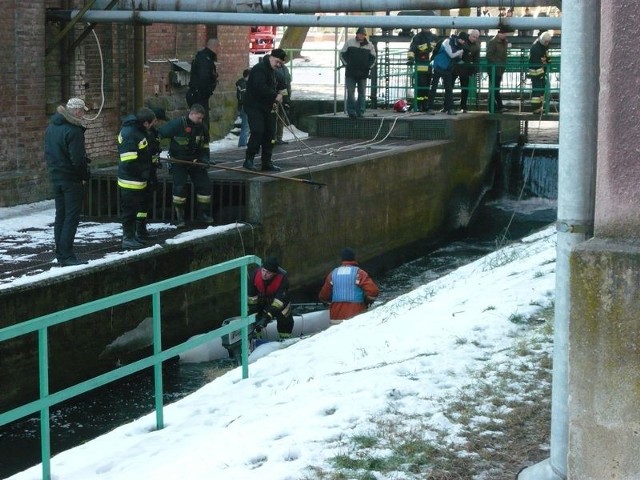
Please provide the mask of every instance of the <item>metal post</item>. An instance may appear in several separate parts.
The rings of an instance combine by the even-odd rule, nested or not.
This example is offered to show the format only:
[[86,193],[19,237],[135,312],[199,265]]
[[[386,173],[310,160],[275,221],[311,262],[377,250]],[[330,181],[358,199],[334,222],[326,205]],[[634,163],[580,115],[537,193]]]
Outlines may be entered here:
[[143,106],[144,96],[144,74],[145,52],[144,44],[145,42],[145,27],[141,25],[135,25],[134,28],[134,106],[136,111]]
[[[557,246],[553,365],[551,439],[550,458],[524,470],[517,476],[518,480],[563,480],[567,478],[568,433],[568,356],[569,314],[571,303],[569,287],[569,255],[572,247],[592,236],[593,228],[597,147],[599,47],[599,42],[592,40],[600,37],[600,3],[595,0],[563,0],[563,27],[562,42],[568,46],[565,52],[572,52],[561,57],[561,70],[566,81],[561,83],[560,102],[561,121],[559,127],[560,139],[559,158]],[[570,46],[581,45],[576,50]]]
[[[43,480],[50,480],[51,476],[51,466],[50,427],[50,408],[48,405],[41,408],[40,413],[41,454],[42,464],[42,472]],[[48,345],[48,332],[46,327],[38,329],[39,375],[40,400],[46,399],[49,395],[49,384]]]
[[[241,318],[245,319],[248,315],[248,301],[247,297],[248,293],[248,269],[246,264],[240,267],[240,292]],[[245,325],[241,327],[241,352],[242,378],[244,379],[248,378],[248,327]]]
[[[154,397],[156,416],[156,427],[158,430],[164,428],[163,413],[163,380],[162,376],[163,366],[161,360],[156,360],[154,367]],[[161,313],[160,292],[154,292],[152,296],[153,347],[154,355],[158,359],[162,349],[161,320]]]

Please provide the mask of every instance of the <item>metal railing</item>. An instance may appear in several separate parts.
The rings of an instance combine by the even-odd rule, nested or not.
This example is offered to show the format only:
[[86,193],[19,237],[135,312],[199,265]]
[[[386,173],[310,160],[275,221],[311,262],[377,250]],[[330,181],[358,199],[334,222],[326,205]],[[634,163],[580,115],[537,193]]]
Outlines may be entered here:
[[[28,334],[37,333],[39,381],[39,399],[0,414],[0,427],[14,421],[35,413],[40,412],[40,426],[42,469],[42,479],[47,480],[51,479],[50,407],[59,403],[153,366],[154,380],[154,401],[156,417],[156,429],[164,428],[163,407],[163,390],[162,367],[163,362],[193,348],[215,339],[239,330],[241,334],[241,353],[242,379],[248,378],[248,328],[255,320],[255,314],[248,316],[247,293],[248,265],[261,263],[261,258],[251,255],[238,258],[165,280],[72,307],[67,309],[35,318],[0,330],[0,342],[6,341]],[[144,297],[151,297],[152,307],[152,328],[153,354],[144,358],[54,393],[49,392],[48,328],[65,323],[72,320]],[[161,341],[161,310],[160,293],[164,291],[211,277],[211,276],[240,268],[240,319],[236,322],[226,325],[163,351]]]
[[[304,49],[298,52],[308,60],[304,62],[288,62],[288,66],[292,76],[292,99],[295,103],[296,95],[306,98],[315,98],[314,93],[320,98],[333,98],[334,102],[340,100],[345,100],[344,71],[339,58],[340,48]],[[416,70],[406,64],[407,47],[387,46],[378,49],[376,66],[367,85],[368,108],[391,108],[398,99],[406,99],[409,104],[414,104],[416,79]],[[531,83],[527,75],[529,49],[515,46],[508,49],[508,57],[502,81],[501,92],[506,101],[516,101],[521,108],[529,102],[531,89]],[[477,75],[471,77],[469,87],[469,103],[478,109],[481,105],[491,113],[494,113],[493,92],[491,81],[491,70],[496,67],[487,65],[483,44]],[[547,66],[547,78],[545,94],[544,112],[549,113],[551,106],[559,102],[560,80],[560,49],[550,49],[551,62]],[[288,50],[288,57],[296,59],[298,51]],[[459,94],[461,88],[456,83],[453,94]],[[442,95],[443,89],[439,85],[438,94]]]

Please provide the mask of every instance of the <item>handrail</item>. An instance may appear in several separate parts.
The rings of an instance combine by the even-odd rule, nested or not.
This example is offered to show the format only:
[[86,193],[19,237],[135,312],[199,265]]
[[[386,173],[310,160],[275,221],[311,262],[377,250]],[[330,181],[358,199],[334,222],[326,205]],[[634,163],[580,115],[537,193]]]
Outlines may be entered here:
[[[367,97],[372,108],[390,108],[397,100],[404,98],[409,103],[416,102],[415,87],[417,83],[415,68],[406,66],[407,47],[389,47],[379,49],[374,78],[367,82]],[[527,81],[528,61],[528,47],[512,46],[507,49],[507,63],[501,66],[505,67],[505,75],[501,89],[502,93],[516,93],[522,102],[526,98],[531,87]],[[340,95],[344,96],[344,78],[341,74],[341,65],[335,59],[330,66],[322,66],[313,61],[308,62],[288,63],[292,79],[292,101],[296,101],[296,90],[308,88],[308,83],[301,84],[297,82],[297,74],[306,69],[327,70],[327,76],[322,75],[317,78],[327,78],[329,69],[334,69],[333,99],[335,103]],[[469,85],[469,104],[482,97],[488,99],[488,113],[494,113],[493,98],[493,91],[490,80],[492,71],[497,65],[489,66],[486,57],[486,47],[482,45],[475,82],[472,80]],[[560,48],[551,48],[551,61],[547,66],[547,85],[544,106],[545,113],[549,112],[551,94],[557,94],[559,90],[560,56]],[[312,49],[304,48],[300,50],[292,49],[287,50],[289,58],[297,58],[296,53],[302,53],[312,59],[317,55],[321,56],[330,52],[337,58],[338,47]],[[552,82],[552,75],[557,78]],[[442,93],[442,86],[437,90]]]
[[[5,341],[31,333],[38,332],[38,357],[40,398],[36,400],[0,414],[0,426],[40,411],[41,454],[42,460],[42,479],[47,480],[51,479],[50,422],[50,407],[86,392],[150,367],[154,367],[154,400],[156,416],[156,429],[164,428],[162,366],[163,362],[181,353],[238,330],[241,330],[241,351],[242,379],[248,378],[248,328],[255,320],[255,314],[248,316],[247,295],[248,265],[261,263],[260,257],[247,255],[242,257],[211,266],[192,272],[89,302],[0,329],[0,342]],[[96,312],[149,296],[152,300],[153,354],[144,358],[54,393],[49,393],[48,328]],[[163,351],[161,343],[161,312],[160,293],[164,291],[201,280],[236,268],[240,268],[240,319],[236,322],[226,325]]]

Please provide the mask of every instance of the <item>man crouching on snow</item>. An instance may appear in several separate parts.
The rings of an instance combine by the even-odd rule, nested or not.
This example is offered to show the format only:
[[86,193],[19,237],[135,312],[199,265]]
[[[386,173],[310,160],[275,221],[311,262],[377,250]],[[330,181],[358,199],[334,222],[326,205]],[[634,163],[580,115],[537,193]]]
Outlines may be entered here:
[[294,324],[291,302],[289,296],[289,283],[287,272],[279,266],[278,260],[274,257],[269,257],[262,262],[262,266],[256,269],[250,274],[248,282],[248,305],[250,314],[256,313],[255,331],[259,332],[272,320],[276,319],[279,338],[282,340],[290,337]]
[[341,265],[328,274],[319,295],[321,302],[330,303],[330,324],[335,325],[364,311],[375,301],[379,294],[379,288],[364,269],[359,268],[358,263],[355,258],[355,252],[350,248],[344,248],[341,252]]

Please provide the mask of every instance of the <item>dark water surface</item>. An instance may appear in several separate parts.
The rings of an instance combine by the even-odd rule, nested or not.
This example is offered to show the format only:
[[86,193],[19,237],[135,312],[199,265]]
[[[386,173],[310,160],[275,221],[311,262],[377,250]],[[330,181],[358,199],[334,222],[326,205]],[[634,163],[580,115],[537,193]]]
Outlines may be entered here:
[[[485,203],[480,209],[473,223],[464,233],[464,237],[446,244],[419,258],[387,272],[383,277],[375,279],[381,289],[380,303],[387,301],[438,278],[493,251],[511,241],[519,239],[555,221],[556,201],[536,198],[519,201],[504,198]],[[64,403],[51,411],[51,445],[52,455],[85,442],[152,411],[154,407],[152,374],[149,370]],[[39,416],[0,427],[0,478],[4,478],[40,462]],[[232,367],[229,361],[191,364],[166,363],[164,368],[165,404],[171,403],[191,393]]]

